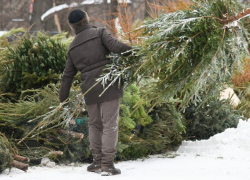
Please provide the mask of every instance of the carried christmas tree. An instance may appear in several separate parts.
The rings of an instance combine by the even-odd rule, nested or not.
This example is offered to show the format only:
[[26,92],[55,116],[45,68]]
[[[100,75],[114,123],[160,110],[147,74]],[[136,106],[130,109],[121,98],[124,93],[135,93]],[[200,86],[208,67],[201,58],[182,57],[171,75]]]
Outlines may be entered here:
[[[159,104],[162,102],[177,102],[173,99],[178,99],[178,107],[183,110],[191,103],[195,104],[206,100],[201,98],[201,94],[207,94],[207,97],[215,89],[219,89],[229,82],[233,73],[237,67],[239,71],[243,65],[243,57],[248,54],[248,33],[246,28],[244,28],[244,20],[250,13],[250,8],[243,10],[243,7],[235,1],[231,0],[221,0],[213,1],[195,1],[193,5],[187,10],[183,10],[168,14],[163,14],[157,19],[147,22],[137,30],[143,30],[145,40],[141,45],[135,47],[129,57],[124,57],[117,55],[112,56],[113,60],[113,64],[108,67],[110,71],[108,77],[115,80],[119,77],[124,77],[129,83],[135,80],[149,78],[153,79],[150,87],[145,95],[149,100],[155,104]],[[103,83],[107,78],[106,74],[98,80]],[[114,69],[118,68],[120,73]]]

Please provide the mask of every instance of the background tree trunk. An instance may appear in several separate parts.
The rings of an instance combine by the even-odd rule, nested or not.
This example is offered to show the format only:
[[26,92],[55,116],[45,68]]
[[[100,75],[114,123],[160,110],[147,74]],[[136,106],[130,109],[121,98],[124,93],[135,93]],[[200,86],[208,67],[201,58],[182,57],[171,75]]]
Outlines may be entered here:
[[[47,20],[44,24],[42,22],[42,25],[45,31],[58,31],[55,24],[54,18],[51,18]],[[41,17],[43,13],[47,11],[49,9],[53,7],[53,0],[43,0],[44,1],[43,6],[42,10],[43,9],[41,16],[40,14],[40,18]],[[40,1],[42,0],[40,0],[38,0]]]
[[32,26],[30,30],[33,31],[38,31],[43,29],[42,25],[41,18],[40,18],[43,12],[42,13],[43,0],[35,0],[33,6],[33,12],[31,16],[30,25]]
[[54,18],[51,18],[46,21],[47,22],[42,22],[41,19],[42,14],[47,10],[53,7],[53,0],[35,0],[33,6],[33,12],[31,16],[30,25],[32,26],[30,30],[33,31],[38,31],[42,30],[49,31],[47,30],[53,31],[57,31],[57,29],[55,25]]
[[[61,27],[59,19],[58,14],[55,14],[54,17],[55,24],[57,28],[57,32],[59,32],[60,34],[61,30]],[[56,6],[55,0],[53,0],[53,7]]]
[[118,9],[117,11],[118,5],[118,4],[117,0],[111,0],[111,14],[110,15],[111,27],[113,30],[111,31],[115,33],[116,35],[117,33],[116,34],[115,20],[117,17]]
[[42,22],[41,23],[41,18],[40,18],[43,12],[42,13],[43,7],[42,9],[43,5],[43,0],[35,0],[33,6],[33,11],[32,16],[30,21],[30,25],[32,26],[30,30],[33,31],[38,31],[43,29]]
[[0,18],[1,16],[0,21],[0,27],[1,29],[0,30],[3,30],[3,4],[1,3],[0,7],[1,5],[0,10]]

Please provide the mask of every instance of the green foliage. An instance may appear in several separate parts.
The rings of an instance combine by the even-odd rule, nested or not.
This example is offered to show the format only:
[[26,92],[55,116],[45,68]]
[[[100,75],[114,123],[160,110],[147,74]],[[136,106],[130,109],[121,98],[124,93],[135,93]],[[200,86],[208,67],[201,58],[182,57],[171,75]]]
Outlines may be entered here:
[[8,47],[9,52],[6,54],[4,63],[0,63],[2,80],[1,84],[5,84],[0,89],[3,92],[19,93],[22,91],[27,89],[38,88],[45,86],[50,83],[55,83],[59,80],[59,76],[63,71],[65,65],[67,48],[63,44],[58,41],[51,38],[45,34],[39,33],[29,38],[25,36],[25,35],[16,42],[17,43],[17,47]]
[[59,42],[66,46],[67,50],[69,46],[72,41],[73,41],[74,37],[75,36],[69,36],[67,32],[63,32],[58,34],[57,34],[51,37],[50,38],[55,41],[58,42]]
[[[16,47],[16,45],[15,41],[10,41],[10,39],[14,39],[17,40],[24,34],[25,30],[22,28],[18,28],[20,29],[12,29],[4,34],[5,35],[0,36],[0,79],[4,78],[2,76],[2,75],[5,70],[4,64],[8,63],[5,58],[6,56],[9,52],[8,48],[9,46]],[[0,88],[1,89],[3,89],[3,85],[4,86],[6,85],[0,82],[1,87]]]
[[131,129],[135,128],[136,124],[140,124],[144,126],[151,123],[153,121],[151,117],[147,114],[144,105],[145,107],[145,103],[138,103],[142,100],[140,96],[139,89],[135,84],[131,84],[131,85],[127,87],[125,93],[124,91],[124,96],[122,99],[122,101],[120,107],[120,124],[123,125],[129,129]]
[[245,118],[250,118],[250,110],[249,112],[250,106],[250,59],[249,57],[245,57],[247,58],[244,58],[244,67],[243,71],[240,72],[238,71],[235,72],[233,77],[232,80],[234,90],[240,100],[240,102],[236,108],[240,111]]
[[11,145],[11,144],[7,138],[4,134],[0,132],[0,158],[1,156],[0,161],[0,173],[4,171],[4,170],[8,168],[10,169],[11,167],[12,158],[11,154],[13,150],[12,146]]
[[245,82],[244,85],[245,86],[235,87],[234,86],[234,90],[237,94],[240,100],[240,102],[236,108],[243,116],[245,118],[250,118],[250,86],[249,82]]
[[145,22],[138,30],[144,30],[145,39],[142,44],[132,50],[132,55],[128,57],[113,56],[114,64],[118,62],[123,65],[119,65],[120,72],[130,80],[139,80],[142,78],[154,78],[155,80],[151,85],[151,91],[145,92],[145,97],[149,97],[153,105],[159,104],[162,102],[170,102],[172,98],[181,100],[178,107],[184,109],[191,103],[196,103],[201,102],[201,95],[204,93],[209,94],[211,90],[220,88],[230,80],[231,75],[236,68],[241,69],[243,65],[243,56],[248,54],[248,31],[238,22],[233,24],[229,23],[227,25],[225,15],[229,17],[234,16],[236,12],[240,12],[242,9],[235,1],[227,0],[221,0],[217,1],[196,1],[189,10],[184,10],[162,15],[157,19]]
[[222,83],[227,82],[233,70],[235,64],[240,65],[242,62],[242,56],[247,53],[247,46],[246,31],[238,26],[225,28],[224,24],[221,24],[218,18],[221,19],[223,14],[229,13],[229,16],[235,14],[235,8],[232,1],[214,1],[207,3],[195,4],[191,10],[181,11],[169,14],[163,14],[159,19],[149,22],[141,27],[145,29],[144,33],[148,36],[140,53],[145,54],[143,63],[140,68],[140,71],[145,72],[149,75],[154,73],[154,77],[160,79],[155,85],[159,93],[157,95],[164,99],[168,99],[172,97],[182,98],[181,107],[185,107],[190,101],[195,103],[200,101],[200,94],[203,92],[208,92],[212,89],[219,87]]
[[[87,125],[87,121],[73,127],[69,125],[74,118],[74,116],[83,115],[82,113],[72,115],[72,111],[76,112],[79,104],[75,100],[69,101],[67,107],[58,106],[60,102],[58,98],[58,88],[54,85],[49,85],[41,89],[31,90],[24,91],[19,101],[15,103],[10,102],[6,103],[0,103],[0,129],[7,137],[12,139],[14,144],[16,145],[20,154],[28,157],[34,161],[47,156],[61,162],[78,161],[88,157],[90,153],[88,149],[88,142],[86,129]],[[83,139],[77,138],[67,133],[61,133],[62,128],[66,131],[84,133],[85,137]],[[55,156],[51,157],[48,153],[52,151],[62,151],[63,153],[62,157]],[[75,97],[80,92],[72,93],[71,97]]]
[[[128,143],[128,148],[124,149],[122,150],[124,151],[120,151],[119,145],[117,149],[118,150],[119,150],[117,154],[117,159],[120,160],[134,160],[140,158],[145,157],[149,155],[149,153],[148,149],[144,146],[143,145],[141,142],[134,142],[132,143],[126,142],[126,146]],[[125,145],[123,144],[122,144],[123,146]]]
[[219,100],[218,97],[215,96],[203,105],[202,106],[200,102],[196,105],[193,104],[188,107],[184,115],[186,119],[186,133],[185,135],[187,139],[195,140],[208,139],[212,136],[219,133],[223,132],[225,129],[230,128],[236,128],[239,121],[240,116],[239,111],[233,109],[232,105],[230,103],[230,99],[223,100]]
[[59,104],[58,95],[58,90],[55,86],[51,85],[51,86],[44,87],[43,89],[31,90],[24,91],[21,96],[23,98],[19,100],[20,101],[14,103],[12,102],[7,101],[6,103],[0,103],[0,123],[15,126],[25,125],[26,124],[28,120],[35,118],[49,111],[51,106],[54,106]]
[[[169,103],[162,103],[162,104],[155,107],[150,114],[154,122],[150,125],[146,127],[142,136],[146,141],[149,150],[154,154],[171,149],[180,144],[182,140],[183,129],[178,127],[180,127],[179,122],[175,119],[177,119],[175,112],[171,109],[175,107],[173,107],[173,104]],[[182,116],[178,114],[179,117],[181,121],[183,121],[183,117]]]
[[177,125],[176,116],[171,110],[172,106],[171,104],[162,104],[161,106],[157,106],[151,111],[150,116],[154,121],[150,124],[149,124],[144,127],[137,128],[132,131],[127,129],[123,126],[119,126],[119,142],[117,148],[118,153],[117,156],[119,160],[135,159],[147,156],[151,154],[163,153],[169,150],[172,150],[181,143],[182,137],[182,129],[176,128],[180,125]]
[[[181,114],[189,106],[197,105],[202,106],[209,102],[214,104],[219,103],[217,99],[210,101],[214,91],[221,90],[225,84],[230,83],[231,76],[235,70],[241,71],[244,64],[243,57],[248,54],[248,33],[242,24],[238,21],[228,23],[227,18],[234,16],[236,12],[240,12],[243,9],[235,1],[227,0],[221,0],[217,1],[196,1],[190,9],[167,14],[162,14],[159,18],[146,22],[137,30],[143,30],[145,39],[142,44],[132,49],[129,56],[117,55],[111,55],[112,64],[107,66],[106,73],[96,80],[104,84],[108,80],[114,82],[122,77],[126,80],[126,83],[131,84],[145,79],[150,80],[150,85],[144,86],[141,95],[143,101],[139,101],[138,104],[150,104],[150,111],[165,102],[169,107],[168,111],[173,116],[174,135],[185,132],[185,127],[183,124],[183,118]],[[128,151],[124,158],[129,156],[129,147],[133,147],[136,153],[144,149],[142,142],[137,146],[128,139],[124,139],[120,142],[130,146],[122,150],[123,154]],[[160,143],[159,137],[153,137],[150,145],[154,147],[153,152],[159,152],[158,150],[165,147],[166,144],[170,144],[171,139],[162,139],[168,141]],[[122,104],[123,113],[127,115],[125,121],[127,127],[133,127],[136,123],[127,117],[129,114],[129,109]],[[235,125],[236,117],[232,115],[233,121],[227,125],[225,123],[221,125],[220,130],[215,130],[211,133],[216,133],[227,127],[231,127]],[[220,113],[215,113],[210,115],[215,120],[220,122],[224,120]],[[223,110],[222,112],[229,116],[231,109],[227,111]],[[148,143],[144,152],[150,152]],[[159,129],[155,128],[153,132],[158,134]],[[209,124],[207,128],[214,128],[213,124]],[[150,142],[149,136],[145,138]],[[139,142],[144,141],[138,139]]]
[[[3,34],[0,38],[1,43],[5,43],[3,42],[7,43],[8,38],[12,38],[10,37],[14,38],[19,36],[20,35],[24,34],[26,31],[22,28],[18,28],[16,29],[12,28],[11,30]],[[5,47],[4,44],[1,44],[1,47]]]
[[117,159],[120,160],[124,160],[135,159],[143,157],[145,157],[150,154],[149,153],[148,149],[144,145],[144,141],[147,141],[144,139],[140,138],[138,133],[141,133],[139,132],[135,132],[135,130],[131,130],[119,124],[119,135],[117,147]]
[[[216,91],[229,80],[233,71],[237,68],[241,70],[243,60],[242,56],[248,53],[247,47],[248,33],[239,21],[233,24],[226,24],[227,17],[233,16],[237,12],[241,11],[241,7],[236,2],[229,0],[220,0],[218,1],[197,1],[190,9],[162,15],[157,19],[145,22],[138,30],[143,30],[145,39],[140,46],[133,47],[129,56],[111,54],[112,63],[107,66],[103,75],[96,80],[107,88],[117,80],[121,82],[122,76],[128,85],[121,103],[119,134],[119,141],[117,147],[119,160],[134,159],[152,154],[164,152],[179,145],[186,129],[187,137],[207,138],[230,127],[236,127],[239,116],[230,106],[227,101],[220,101],[213,97],[213,91]],[[0,96],[6,104],[0,104],[0,125],[3,132],[17,131],[20,137],[14,137],[19,141],[17,145],[23,155],[27,154],[35,158],[47,157],[50,150],[61,150],[65,154],[61,157],[52,157],[59,161],[74,161],[83,160],[89,157],[88,143],[86,126],[76,128],[78,132],[84,132],[86,136],[82,140],[60,133],[59,129],[75,130],[69,123],[74,119],[83,118],[86,112],[83,95],[78,92],[80,88],[78,81],[74,83],[73,91],[68,101],[58,106],[58,90],[56,86],[44,86],[50,83],[56,83],[65,66],[66,52],[66,46],[59,42],[65,41],[66,45],[69,41],[60,36],[50,38],[43,34],[38,34],[29,38],[23,36],[14,46],[8,47],[8,51],[0,61],[1,92],[16,93],[27,90],[20,100],[14,103]],[[134,83],[134,82],[144,83],[139,89]],[[38,90],[28,90],[26,89],[44,87]],[[111,83],[106,87],[107,81]],[[183,126],[184,121],[187,127]]]

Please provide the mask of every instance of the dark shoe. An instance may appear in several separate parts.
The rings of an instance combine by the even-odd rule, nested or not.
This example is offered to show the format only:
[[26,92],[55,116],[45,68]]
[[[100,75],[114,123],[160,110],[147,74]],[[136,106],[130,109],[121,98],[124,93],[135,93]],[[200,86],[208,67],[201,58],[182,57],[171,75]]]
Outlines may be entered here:
[[102,159],[102,155],[101,153],[99,154],[92,154],[93,158],[93,163],[87,167],[87,171],[92,172],[101,172],[101,165]]
[[101,175],[104,176],[116,175],[121,174],[121,170],[117,168],[114,167],[114,159],[115,155],[111,154],[104,154],[102,158],[101,171]]

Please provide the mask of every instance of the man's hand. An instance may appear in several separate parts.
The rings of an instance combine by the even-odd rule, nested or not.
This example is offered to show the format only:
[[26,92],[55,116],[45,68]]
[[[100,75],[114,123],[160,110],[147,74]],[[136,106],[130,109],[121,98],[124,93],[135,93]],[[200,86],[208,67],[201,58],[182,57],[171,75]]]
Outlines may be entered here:
[[63,109],[67,110],[69,108],[66,107],[69,102],[69,99],[68,99],[65,101],[60,103],[59,106],[59,110],[63,110]]

